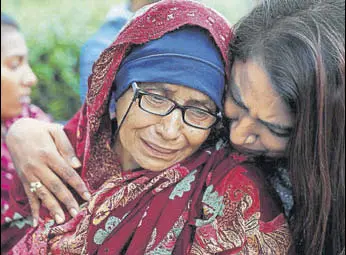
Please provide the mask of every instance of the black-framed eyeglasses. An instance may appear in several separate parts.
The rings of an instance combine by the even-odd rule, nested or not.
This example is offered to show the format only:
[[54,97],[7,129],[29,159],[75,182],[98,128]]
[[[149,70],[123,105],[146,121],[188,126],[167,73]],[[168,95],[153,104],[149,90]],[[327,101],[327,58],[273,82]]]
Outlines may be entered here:
[[217,123],[221,118],[221,112],[216,113],[216,114],[200,108],[192,106],[183,106],[172,100],[166,97],[148,92],[139,88],[136,82],[132,82],[132,87],[134,91],[134,96],[133,100],[139,99],[139,107],[144,111],[155,115],[162,116],[167,116],[177,108],[181,110],[184,123],[195,128],[206,130],[209,129]]

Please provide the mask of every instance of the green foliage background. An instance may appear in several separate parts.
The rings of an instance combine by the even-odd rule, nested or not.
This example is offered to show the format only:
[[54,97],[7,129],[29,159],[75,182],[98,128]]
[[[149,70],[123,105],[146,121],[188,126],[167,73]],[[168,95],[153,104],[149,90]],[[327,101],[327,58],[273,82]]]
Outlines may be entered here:
[[[29,56],[31,65],[39,80],[38,85],[34,88],[32,96],[32,101],[39,106],[46,112],[52,115],[55,120],[62,121],[69,119],[77,111],[81,104],[79,98],[79,58],[80,48],[85,41],[94,33],[103,22],[108,11],[111,7],[124,1],[116,0],[4,0],[1,3],[1,10],[6,13],[12,16],[19,22],[21,29],[25,36],[29,50]],[[247,12],[252,5],[252,0],[201,0],[207,5],[214,8],[220,12],[233,24],[242,16]]]

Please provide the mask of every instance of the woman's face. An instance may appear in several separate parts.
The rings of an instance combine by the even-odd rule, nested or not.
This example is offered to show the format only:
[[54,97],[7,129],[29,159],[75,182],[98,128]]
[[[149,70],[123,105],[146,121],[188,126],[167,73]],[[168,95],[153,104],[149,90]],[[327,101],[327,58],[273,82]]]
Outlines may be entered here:
[[[189,126],[183,122],[181,109],[176,109],[167,116],[159,116],[146,112],[139,107],[137,99],[132,106],[120,129],[116,144],[115,149],[121,161],[124,170],[132,169],[140,167],[154,171],[161,171],[186,158],[194,153],[208,137],[210,130],[204,130]],[[215,113],[216,107],[212,100],[204,94],[196,90],[187,87],[165,83],[159,84],[152,83],[140,84],[141,89],[151,93],[157,94],[171,99],[183,106],[194,106]],[[129,89],[117,102],[117,111],[116,115],[117,121],[119,124],[129,106],[133,96],[133,90]]]
[[230,139],[233,146],[240,151],[274,157],[280,157],[284,155],[288,140],[293,126],[294,118],[287,106],[273,88],[270,81],[269,77],[261,67],[253,61],[249,60],[245,62],[241,61],[235,61],[232,70],[231,82],[225,103],[225,114],[230,120]]
[[[22,110],[22,105],[30,102],[31,87],[37,83],[37,79],[28,62],[28,50],[23,36],[15,28],[4,26],[5,34],[2,30],[1,47],[1,119],[3,120],[14,117],[20,114]],[[1,28],[3,31],[3,26]]]

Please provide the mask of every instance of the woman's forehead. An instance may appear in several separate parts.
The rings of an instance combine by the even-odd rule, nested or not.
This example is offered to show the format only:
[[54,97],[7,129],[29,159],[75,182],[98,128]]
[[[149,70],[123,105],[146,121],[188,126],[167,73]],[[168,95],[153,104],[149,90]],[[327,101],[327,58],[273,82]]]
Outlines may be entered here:
[[197,89],[191,88],[186,85],[175,84],[169,83],[162,83],[158,82],[154,83],[146,82],[145,83],[141,83],[140,82],[139,87],[143,89],[150,90],[161,91],[168,96],[177,99],[182,99],[185,101],[190,101],[192,100],[206,105],[210,105],[211,107],[215,107],[215,103],[210,99],[210,97],[205,94]]
[[21,56],[26,55],[28,50],[26,44],[25,40],[22,34],[13,28],[5,33],[1,33],[1,53],[6,55],[7,56],[12,56],[17,55]]
[[276,92],[266,71],[258,64],[251,60],[245,61],[247,62],[238,61],[234,63],[232,72],[230,88],[230,92],[233,98],[237,103],[239,105],[243,105],[250,112],[255,112],[258,117],[268,122],[275,120],[290,126],[294,118],[290,112],[289,108],[285,103],[280,95]]

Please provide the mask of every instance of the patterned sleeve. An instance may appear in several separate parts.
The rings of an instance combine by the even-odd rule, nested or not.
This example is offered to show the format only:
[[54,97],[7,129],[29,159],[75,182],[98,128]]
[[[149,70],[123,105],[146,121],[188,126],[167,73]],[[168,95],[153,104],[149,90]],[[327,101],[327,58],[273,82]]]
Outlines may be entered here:
[[202,200],[203,208],[203,216],[201,220],[196,222],[196,233],[192,247],[191,254],[245,254],[287,254],[290,243],[290,235],[289,228],[281,208],[275,201],[267,187],[265,179],[258,174],[259,170],[253,167],[244,165],[235,167],[222,179],[217,183],[211,183],[207,188]]

